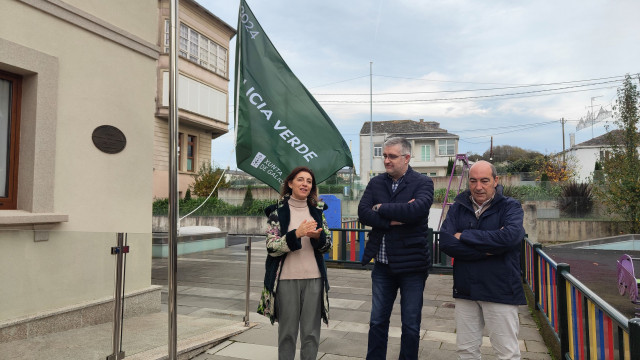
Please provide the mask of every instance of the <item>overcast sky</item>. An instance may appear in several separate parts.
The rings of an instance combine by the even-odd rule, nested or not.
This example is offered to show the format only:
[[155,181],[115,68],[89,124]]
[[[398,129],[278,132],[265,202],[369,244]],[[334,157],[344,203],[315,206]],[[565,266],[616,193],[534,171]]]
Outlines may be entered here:
[[[640,2],[631,0],[547,1],[454,0],[444,1],[418,0],[246,0],[267,35],[294,73],[318,100],[352,148],[353,157],[359,174],[359,131],[370,118],[370,79],[373,85],[373,121],[405,119],[439,122],[441,127],[460,136],[459,153],[482,153],[489,148],[492,135],[494,145],[513,145],[545,153],[562,151],[562,128],[560,119],[565,117],[565,140],[569,148],[569,133],[575,133],[576,144],[606,132],[603,124],[576,131],[577,120],[586,116],[592,104],[596,112],[601,106],[609,111],[617,98],[616,90],[625,74],[640,73]],[[229,133],[213,141],[213,160],[217,166],[236,168],[232,124]],[[238,2],[231,0],[197,0],[207,9],[235,28],[237,24]],[[231,43],[230,75],[235,61],[235,37]]]

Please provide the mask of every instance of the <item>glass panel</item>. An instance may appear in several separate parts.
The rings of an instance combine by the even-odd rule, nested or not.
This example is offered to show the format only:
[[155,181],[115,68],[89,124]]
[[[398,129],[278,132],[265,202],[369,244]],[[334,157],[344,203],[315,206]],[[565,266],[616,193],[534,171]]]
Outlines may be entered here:
[[7,180],[8,173],[7,171],[9,163],[8,162],[10,132],[11,96],[11,90],[12,82],[0,78],[0,197],[7,197]]
[[[112,254],[112,249],[117,247],[117,234],[113,232],[89,232],[10,230],[0,230],[0,285],[4,289],[0,311],[0,324],[12,323],[12,328],[4,327],[0,333],[0,358],[6,359],[105,359],[113,353],[114,302],[117,256]],[[210,227],[189,227],[191,217],[183,221],[178,246],[177,289],[178,293],[177,330],[178,340],[198,344],[211,339],[202,335],[219,329],[222,333],[242,328],[245,312],[247,256],[244,247],[247,243],[246,237],[227,238],[227,233]],[[123,258],[124,313],[121,348],[127,357],[154,358],[152,354],[166,354],[168,346],[168,252],[165,216],[154,217],[154,233],[125,233],[124,244],[130,249]],[[250,321],[263,318],[255,312],[261,288],[257,286],[250,294]],[[261,284],[263,275],[260,271],[252,271],[252,284]],[[263,266],[264,256],[259,251],[255,260],[257,267]],[[257,236],[253,243],[264,241],[262,236]]]
[[193,159],[189,158],[188,160],[187,158],[187,171],[193,171]]

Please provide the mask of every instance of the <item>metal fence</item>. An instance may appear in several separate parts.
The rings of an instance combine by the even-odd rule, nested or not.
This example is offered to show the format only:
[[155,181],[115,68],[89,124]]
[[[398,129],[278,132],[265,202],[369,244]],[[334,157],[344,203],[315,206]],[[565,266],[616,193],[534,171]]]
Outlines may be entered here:
[[533,293],[535,298],[535,305],[552,330],[559,345],[562,359],[579,360],[585,359],[596,360],[620,359],[618,360],[640,359],[640,318],[628,319],[570,274],[570,265],[562,263],[557,263],[544,252],[540,244],[534,244],[526,238],[523,243],[521,267],[525,282]]
[[[342,223],[343,228],[330,228],[333,240],[333,248],[331,253],[324,256],[327,263],[339,266],[353,267],[360,266],[367,240],[367,235],[371,230],[366,228],[356,220]],[[428,231],[428,245],[432,250],[432,262],[433,270],[438,271],[452,271],[451,258],[440,251],[439,244],[439,238],[440,232],[434,231],[430,228]]]

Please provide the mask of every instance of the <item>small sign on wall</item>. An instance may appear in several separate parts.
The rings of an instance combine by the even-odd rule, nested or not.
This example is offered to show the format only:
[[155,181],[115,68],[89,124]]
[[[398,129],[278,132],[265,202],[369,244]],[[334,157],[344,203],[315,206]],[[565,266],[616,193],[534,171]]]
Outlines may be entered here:
[[106,153],[111,154],[115,154],[121,152],[125,148],[126,144],[126,138],[122,131],[115,127],[110,125],[103,125],[98,127],[93,131],[92,136],[92,140],[95,146],[100,150]]

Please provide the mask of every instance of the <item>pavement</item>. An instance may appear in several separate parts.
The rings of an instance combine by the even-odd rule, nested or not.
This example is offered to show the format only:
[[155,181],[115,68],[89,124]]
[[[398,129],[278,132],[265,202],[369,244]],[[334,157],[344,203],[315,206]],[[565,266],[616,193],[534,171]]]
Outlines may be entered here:
[[[261,360],[277,360],[277,324],[271,325],[267,318],[255,313],[261,292],[266,254],[263,237],[256,237],[252,243],[250,267],[247,267],[246,239],[230,238],[228,248],[179,256],[177,277],[178,285],[178,345],[179,359],[211,360],[230,360],[234,359]],[[322,325],[318,359],[329,360],[364,359],[366,354],[368,325],[371,302],[371,287],[370,270],[329,268],[328,273],[331,289],[329,293],[331,310],[329,326]],[[0,359],[105,359],[111,352],[111,322],[42,336],[30,339],[0,344]],[[451,296],[452,279],[450,275],[431,274],[428,278],[424,295],[419,359],[455,359],[455,340],[454,301]],[[162,287],[162,312],[124,318],[123,348],[127,360],[154,360],[167,358],[168,321],[167,310],[167,259],[153,259],[152,283]],[[519,339],[523,359],[552,359],[527,306],[521,306],[519,310],[521,328]],[[400,309],[398,299],[392,313],[387,359],[398,358],[401,332]],[[246,299],[246,268],[250,269],[249,322],[245,323]],[[481,349],[484,359],[496,359],[486,336]]]

